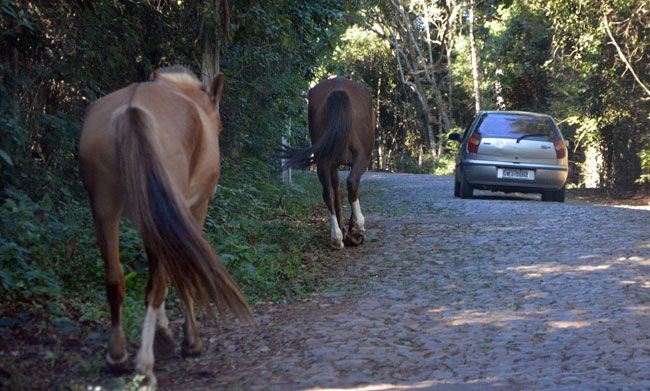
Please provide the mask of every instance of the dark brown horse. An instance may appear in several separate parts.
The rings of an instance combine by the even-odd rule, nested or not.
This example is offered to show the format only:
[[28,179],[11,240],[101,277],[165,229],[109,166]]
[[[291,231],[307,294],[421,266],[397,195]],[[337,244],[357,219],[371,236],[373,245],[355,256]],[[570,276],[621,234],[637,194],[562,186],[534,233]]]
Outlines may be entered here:
[[[363,242],[365,233],[364,220],[358,199],[360,179],[370,162],[375,138],[375,124],[370,91],[365,85],[341,77],[337,77],[319,83],[308,92],[308,125],[312,146],[300,150],[283,146],[282,157],[286,159],[285,167],[304,168],[316,163],[318,176],[323,188],[323,198],[330,212],[331,226],[331,245],[335,248],[342,248],[346,245],[358,245]],[[340,165],[350,166],[351,170],[347,179],[348,199],[353,211],[347,229],[344,223],[338,171]]]
[[155,385],[153,345],[173,351],[173,341],[164,308],[168,277],[172,280],[184,303],[185,320],[182,350],[188,356],[202,353],[203,346],[196,329],[194,302],[202,304],[207,312],[212,301],[219,310],[229,309],[242,320],[252,320],[252,314],[245,298],[201,233],[206,217],[208,204],[220,176],[219,139],[221,124],[218,108],[224,82],[223,75],[218,75],[207,89],[188,69],[176,66],[158,70],[153,74],[150,82],[136,83],[107,95],[91,105],[86,113],[80,139],[80,173],[91,202],[97,239],[106,268],[105,281],[112,326],[108,346],[107,362],[111,368],[124,369],[127,359],[126,340],[122,327],[121,311],[125,293],[125,284],[119,258],[119,225],[121,216],[128,217],[135,223],[143,240],[149,262],[149,281],[145,298],[147,309],[142,332],[142,340],[136,361],[136,370],[147,377],[150,385]]

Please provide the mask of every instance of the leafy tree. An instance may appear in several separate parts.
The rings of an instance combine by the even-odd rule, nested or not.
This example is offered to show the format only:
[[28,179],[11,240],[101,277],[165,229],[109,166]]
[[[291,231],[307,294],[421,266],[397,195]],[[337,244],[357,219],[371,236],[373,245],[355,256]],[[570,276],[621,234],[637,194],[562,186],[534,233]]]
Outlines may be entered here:
[[502,109],[535,111],[542,112],[548,112],[549,88],[549,76],[546,64],[552,56],[551,47],[551,38],[547,19],[541,11],[533,9],[525,2],[515,3],[507,8],[500,8],[488,25],[490,34],[485,39],[486,55],[486,79],[491,86],[487,87],[485,93],[491,98],[488,107],[497,108],[497,100],[501,99],[500,104]]
[[[647,85],[647,80],[640,83],[635,75],[648,75],[650,71],[647,59],[649,45],[647,39],[650,27],[648,5],[641,0],[602,2],[593,1],[578,3],[562,1],[550,1],[539,6],[550,20],[554,38],[553,49],[555,55],[550,69],[553,75],[553,107],[575,127],[574,131],[579,142],[576,146],[597,154],[603,165],[600,174],[600,183],[620,190],[629,189],[648,175],[647,152],[650,148],[649,134],[647,126],[650,110],[650,101],[643,85]],[[632,74],[630,67],[638,71]]]

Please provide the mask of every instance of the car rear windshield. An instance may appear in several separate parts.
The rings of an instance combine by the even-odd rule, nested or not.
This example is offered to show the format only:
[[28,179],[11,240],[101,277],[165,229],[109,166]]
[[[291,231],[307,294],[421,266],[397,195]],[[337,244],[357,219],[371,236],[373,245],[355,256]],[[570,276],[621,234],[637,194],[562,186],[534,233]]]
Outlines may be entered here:
[[523,139],[543,141],[552,141],[558,139],[559,135],[553,120],[549,117],[524,115],[518,114],[487,114],[481,119],[476,132],[486,138],[502,138]]

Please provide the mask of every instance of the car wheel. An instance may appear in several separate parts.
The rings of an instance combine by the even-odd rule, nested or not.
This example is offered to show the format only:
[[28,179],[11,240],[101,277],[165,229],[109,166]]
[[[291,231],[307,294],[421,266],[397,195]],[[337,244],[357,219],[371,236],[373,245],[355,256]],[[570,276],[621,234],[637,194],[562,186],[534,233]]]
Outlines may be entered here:
[[465,176],[463,172],[461,172],[461,174],[459,188],[460,197],[464,199],[472,198],[473,196],[473,187],[466,181]]
[[454,185],[454,196],[456,197],[460,197],[460,184],[459,182],[455,180]]
[[564,202],[565,200],[565,186],[561,189],[556,191],[546,191],[542,192],[542,201],[549,202]]
[[555,192],[554,193],[554,197],[553,197],[555,202],[564,202],[565,200],[565,196],[566,190],[564,186],[559,190]]

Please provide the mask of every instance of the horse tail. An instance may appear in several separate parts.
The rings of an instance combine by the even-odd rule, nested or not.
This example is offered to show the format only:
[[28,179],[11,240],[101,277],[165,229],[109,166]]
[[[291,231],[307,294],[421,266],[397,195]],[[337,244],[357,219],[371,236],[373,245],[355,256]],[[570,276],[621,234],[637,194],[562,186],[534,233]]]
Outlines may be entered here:
[[336,90],[330,93],[326,101],[323,114],[326,121],[326,132],[325,137],[315,144],[309,147],[301,149],[295,149],[282,144],[281,149],[281,157],[286,159],[283,168],[305,168],[315,163],[328,159],[336,161],[347,148],[349,143],[352,120],[352,109],[349,95],[344,90]]
[[113,125],[116,132],[116,148],[118,156],[121,186],[133,219],[145,242],[159,258],[159,266],[168,274],[183,298],[191,298],[203,307],[209,315],[214,315],[209,303],[214,303],[221,314],[226,309],[231,310],[239,319],[252,322],[253,316],[246,299],[230,276],[227,270],[202,234],[201,229],[194,220],[182,197],[172,184],[162,164],[158,146],[153,132],[150,118],[146,112],[136,107],[129,107],[114,116]]

